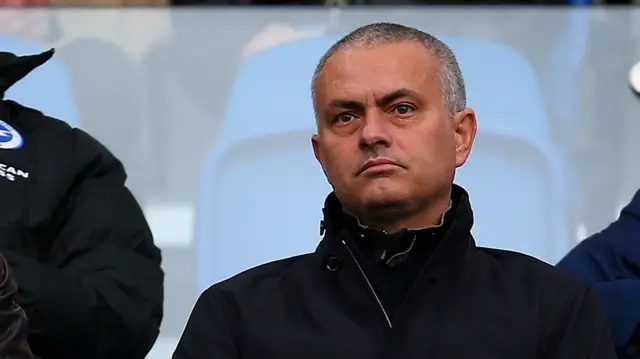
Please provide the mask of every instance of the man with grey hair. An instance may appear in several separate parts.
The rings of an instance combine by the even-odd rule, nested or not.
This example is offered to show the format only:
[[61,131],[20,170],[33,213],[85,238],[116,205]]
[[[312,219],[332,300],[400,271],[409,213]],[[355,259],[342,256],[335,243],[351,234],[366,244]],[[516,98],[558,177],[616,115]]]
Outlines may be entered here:
[[468,159],[476,132],[476,116],[466,105],[465,87],[461,71],[452,51],[437,38],[413,28],[383,22],[359,28],[331,47],[320,62],[313,77],[312,93],[318,131],[312,138],[313,151],[334,191],[326,198],[320,230],[324,237],[314,253],[277,261],[250,270],[211,287],[200,296],[173,358],[188,359],[392,358],[614,359],[615,353],[609,329],[600,306],[587,285],[560,270],[523,254],[477,247],[470,233],[474,217],[467,192],[453,183],[455,170]]

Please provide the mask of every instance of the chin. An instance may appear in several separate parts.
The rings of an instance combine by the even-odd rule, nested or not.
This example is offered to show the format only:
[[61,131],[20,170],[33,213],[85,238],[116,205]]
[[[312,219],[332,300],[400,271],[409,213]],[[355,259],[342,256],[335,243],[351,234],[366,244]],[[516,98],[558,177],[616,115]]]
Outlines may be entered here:
[[367,186],[360,191],[359,196],[363,205],[367,207],[395,207],[404,203],[411,198],[411,194],[408,190],[407,186],[402,186],[398,184],[385,184],[379,185],[371,184],[373,185]]

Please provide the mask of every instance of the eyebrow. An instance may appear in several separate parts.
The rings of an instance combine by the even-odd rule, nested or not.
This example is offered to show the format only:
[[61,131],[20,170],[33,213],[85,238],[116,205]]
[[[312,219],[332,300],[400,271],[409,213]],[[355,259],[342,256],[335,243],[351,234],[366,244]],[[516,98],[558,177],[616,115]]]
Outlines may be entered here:
[[[389,93],[376,100],[376,105],[380,107],[386,106],[392,103],[401,98],[411,96],[415,96],[415,92],[405,88],[402,88]],[[358,101],[350,100],[339,99],[335,99],[330,102],[330,106],[336,108],[344,108],[362,111],[365,107],[364,103]]]

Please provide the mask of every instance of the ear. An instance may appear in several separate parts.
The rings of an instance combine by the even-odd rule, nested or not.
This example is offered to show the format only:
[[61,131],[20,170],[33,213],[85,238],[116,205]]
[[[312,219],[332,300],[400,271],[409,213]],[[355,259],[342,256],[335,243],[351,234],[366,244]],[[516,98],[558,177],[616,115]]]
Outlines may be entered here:
[[464,110],[460,111],[454,115],[454,131],[455,137],[456,159],[456,167],[462,166],[466,161],[470,154],[474,139],[476,134],[477,128],[476,116],[473,110],[469,108],[465,108]]
[[319,135],[318,134],[314,134],[311,139],[314,155],[316,159],[321,166],[324,172],[325,165],[324,167],[325,162],[324,155],[321,148],[321,139]]

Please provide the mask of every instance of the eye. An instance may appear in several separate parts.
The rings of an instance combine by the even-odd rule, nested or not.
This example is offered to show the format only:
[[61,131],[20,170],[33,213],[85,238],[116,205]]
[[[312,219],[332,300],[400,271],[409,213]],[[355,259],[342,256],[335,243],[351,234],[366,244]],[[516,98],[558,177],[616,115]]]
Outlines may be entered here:
[[353,114],[347,112],[339,114],[333,118],[333,123],[341,124],[348,123],[356,118],[355,117]]
[[411,114],[415,109],[414,107],[408,104],[403,103],[395,106],[392,111],[395,115],[402,116],[406,116]]

